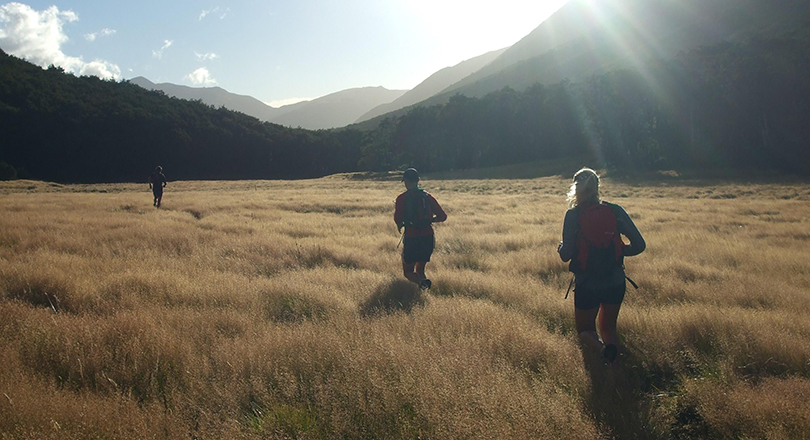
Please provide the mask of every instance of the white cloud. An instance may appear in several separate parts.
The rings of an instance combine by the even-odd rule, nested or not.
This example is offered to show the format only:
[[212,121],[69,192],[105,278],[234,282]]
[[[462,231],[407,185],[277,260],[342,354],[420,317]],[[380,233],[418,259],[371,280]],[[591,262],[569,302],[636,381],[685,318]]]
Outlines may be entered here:
[[205,17],[211,13],[217,12],[219,9],[219,7],[215,7],[215,8],[208,10],[204,10],[200,13],[199,17],[199,21],[203,20]]
[[194,85],[215,85],[217,82],[210,76],[210,72],[205,67],[201,67],[183,78],[188,80]]
[[85,63],[82,58],[69,56],[62,52],[61,47],[68,39],[62,28],[65,23],[73,22],[79,20],[78,15],[71,11],[60,11],[56,6],[52,6],[42,11],[37,11],[29,6],[19,3],[13,2],[0,6],[0,48],[13,55],[24,58],[31,62],[44,67],[52,64],[63,68],[69,72],[85,75],[95,75],[106,79],[113,78],[117,79],[120,75],[120,70],[117,65],[103,60],[95,60],[89,63]]
[[100,32],[85,34],[84,36],[86,40],[91,42],[95,41],[98,36],[108,36],[112,35],[116,33],[116,30],[108,29],[109,28],[105,28],[100,31]]
[[[201,21],[210,14],[214,14],[220,11],[220,7],[215,7],[212,9],[206,10],[202,10],[199,16],[199,21]],[[226,18],[230,14],[231,10],[229,7],[218,14],[220,20]]]
[[80,75],[97,76],[100,78],[120,78],[121,74],[120,68],[116,65],[102,60],[95,60],[91,62],[83,65],[80,71]]
[[212,53],[208,53],[202,54],[198,53],[195,51],[194,53],[198,60],[199,61],[213,60],[219,58],[218,54]]
[[163,54],[165,50],[172,46],[173,42],[172,40],[164,40],[164,44],[161,48],[157,50],[153,50],[152,53],[153,57],[158,59],[162,59]]

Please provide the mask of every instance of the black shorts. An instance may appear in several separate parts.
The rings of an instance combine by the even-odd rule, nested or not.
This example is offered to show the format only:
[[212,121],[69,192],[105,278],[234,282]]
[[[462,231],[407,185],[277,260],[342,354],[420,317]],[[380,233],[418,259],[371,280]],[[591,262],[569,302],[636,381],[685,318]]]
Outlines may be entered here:
[[434,249],[435,239],[436,238],[432,235],[427,236],[403,238],[403,244],[402,259],[404,263],[411,264],[419,262],[429,262]]
[[155,198],[158,198],[162,196],[163,194],[163,188],[161,187],[156,187],[153,187],[153,194]]
[[580,287],[575,288],[574,299],[576,309],[587,310],[597,308],[602,304],[609,304],[613,305],[622,303],[626,290],[626,283],[621,283],[623,284],[613,287],[593,289]]

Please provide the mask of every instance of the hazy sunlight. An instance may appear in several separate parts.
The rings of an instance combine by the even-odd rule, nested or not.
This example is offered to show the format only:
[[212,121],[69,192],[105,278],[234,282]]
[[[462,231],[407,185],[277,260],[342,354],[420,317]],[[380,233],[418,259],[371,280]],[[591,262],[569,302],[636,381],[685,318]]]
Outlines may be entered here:
[[507,0],[496,2],[469,2],[458,0],[410,0],[405,2],[406,8],[414,12],[419,25],[431,33],[448,57],[459,57],[459,61],[482,54],[482,47],[485,51],[498,49],[512,45],[528,34],[549,16],[567,2],[567,0]]

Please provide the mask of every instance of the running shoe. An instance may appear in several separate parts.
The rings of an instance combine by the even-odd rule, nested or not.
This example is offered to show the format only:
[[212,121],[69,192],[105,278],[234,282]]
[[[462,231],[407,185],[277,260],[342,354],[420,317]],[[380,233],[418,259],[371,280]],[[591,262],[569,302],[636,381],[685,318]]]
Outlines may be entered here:
[[612,364],[615,360],[618,354],[618,347],[613,344],[606,344],[603,349],[601,354],[603,359],[606,364]]

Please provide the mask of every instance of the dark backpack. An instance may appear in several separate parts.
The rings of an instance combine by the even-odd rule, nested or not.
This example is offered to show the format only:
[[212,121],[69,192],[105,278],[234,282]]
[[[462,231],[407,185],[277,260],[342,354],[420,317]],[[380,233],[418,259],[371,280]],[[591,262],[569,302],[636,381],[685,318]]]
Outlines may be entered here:
[[576,242],[576,253],[569,265],[570,272],[592,274],[597,277],[605,277],[612,273],[616,268],[623,266],[623,250],[624,244],[620,236],[617,225],[617,218],[612,205],[606,202],[577,208],[577,214],[578,230]]
[[415,189],[406,191],[405,200],[405,207],[403,215],[402,226],[406,227],[423,228],[428,227],[432,221],[432,213],[429,206],[427,193],[421,189]]

